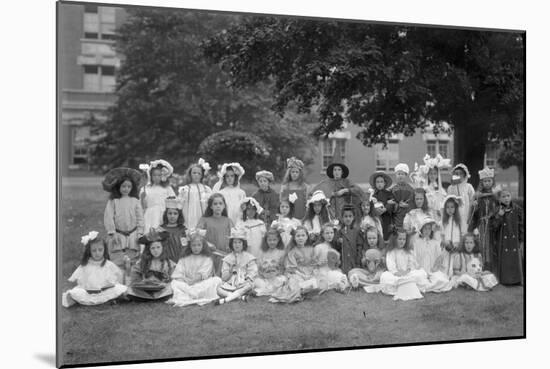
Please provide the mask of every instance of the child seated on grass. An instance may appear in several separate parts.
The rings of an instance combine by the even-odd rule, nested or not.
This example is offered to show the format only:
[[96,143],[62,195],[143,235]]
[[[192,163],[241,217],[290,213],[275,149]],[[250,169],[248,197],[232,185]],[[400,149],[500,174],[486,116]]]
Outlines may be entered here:
[[258,269],[256,259],[253,255],[247,252],[246,230],[242,229],[231,229],[229,248],[232,250],[223,260],[221,275],[223,283],[218,286],[217,290],[218,294],[221,298],[215,301],[217,305],[227,303],[236,299],[247,301],[248,294],[254,289],[254,281],[258,273]]
[[75,304],[90,305],[98,305],[117,298],[125,293],[127,288],[122,282],[122,271],[112,262],[109,259],[106,243],[103,239],[98,238],[98,232],[92,231],[81,238],[85,248],[80,264],[68,280],[71,282],[76,282],[78,285],[62,294],[62,305],[67,308]]
[[172,280],[171,285],[173,292],[173,298],[167,302],[178,306],[185,306],[194,304],[203,305],[218,299],[217,287],[222,283],[220,278],[214,275],[214,265],[206,239],[199,230],[190,233],[188,242],[189,246],[184,249],[183,256],[178,262],[172,274]]

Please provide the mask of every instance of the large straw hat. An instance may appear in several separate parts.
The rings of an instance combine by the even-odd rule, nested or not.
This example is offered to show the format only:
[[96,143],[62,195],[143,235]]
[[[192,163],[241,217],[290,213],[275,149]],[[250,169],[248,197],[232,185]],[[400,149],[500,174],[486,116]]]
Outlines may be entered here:
[[130,168],[123,167],[119,167],[109,170],[111,171],[107,172],[102,182],[102,186],[104,190],[110,192],[114,190],[115,186],[119,183],[121,179],[127,177],[131,179],[135,186],[139,186],[141,182],[142,176],[141,172],[137,170]]

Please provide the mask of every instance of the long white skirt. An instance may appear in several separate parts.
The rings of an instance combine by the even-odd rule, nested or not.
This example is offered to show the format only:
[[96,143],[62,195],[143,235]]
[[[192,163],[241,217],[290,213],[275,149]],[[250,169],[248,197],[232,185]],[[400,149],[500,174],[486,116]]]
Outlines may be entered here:
[[283,275],[279,275],[268,279],[260,278],[262,277],[257,277],[254,281],[254,291],[257,296],[266,296],[271,295],[287,281],[287,278]]
[[217,292],[217,288],[222,282],[221,278],[214,276],[192,285],[190,285],[182,281],[172,280],[171,284],[173,295],[171,299],[166,302],[176,305],[174,306],[185,306],[195,304],[200,305],[204,305],[219,298]]
[[151,228],[158,228],[163,222],[163,216],[165,209],[162,205],[155,205],[145,209],[144,214],[144,233],[148,234]]
[[62,305],[65,307],[69,307],[77,303],[83,305],[98,305],[114,299],[124,294],[127,290],[127,286],[120,284],[115,284],[115,286],[99,293],[88,293],[84,288],[77,286],[63,293],[62,298]]
[[498,284],[498,280],[496,278],[492,273],[488,272],[482,272],[480,275],[475,277],[465,273],[457,277],[452,277],[457,286],[467,286],[477,291],[485,292],[490,290]]
[[432,273],[426,273],[423,269],[411,270],[407,275],[398,277],[388,271],[382,273],[379,285],[364,286],[364,290],[369,293],[381,292],[390,295],[395,295],[400,281],[412,279],[416,284],[420,292],[446,292],[452,289],[455,284],[447,278],[445,274],[439,271]]

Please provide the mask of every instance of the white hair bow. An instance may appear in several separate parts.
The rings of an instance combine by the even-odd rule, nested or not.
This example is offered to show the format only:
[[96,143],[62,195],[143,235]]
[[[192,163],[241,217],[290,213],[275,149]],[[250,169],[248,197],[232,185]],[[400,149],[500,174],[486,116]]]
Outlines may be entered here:
[[198,163],[203,169],[206,172],[208,172],[211,168],[210,164],[203,159],[201,158],[199,158]]
[[81,243],[85,245],[86,245],[91,241],[95,240],[97,237],[99,233],[96,231],[91,231],[86,235],[81,237]]

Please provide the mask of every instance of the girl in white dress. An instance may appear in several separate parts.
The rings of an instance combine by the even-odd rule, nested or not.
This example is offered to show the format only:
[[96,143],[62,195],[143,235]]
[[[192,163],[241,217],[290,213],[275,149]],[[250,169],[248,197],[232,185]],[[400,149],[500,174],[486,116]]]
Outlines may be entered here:
[[243,167],[238,163],[226,163],[223,164],[219,174],[219,181],[214,185],[212,189],[214,193],[219,193],[223,195],[227,206],[227,211],[229,219],[235,224],[241,219],[242,215],[240,205],[242,201],[246,196],[245,192],[240,187],[240,180],[245,172]]
[[417,187],[425,188],[428,206],[433,212],[432,216],[437,223],[439,224],[441,220],[441,211],[446,192],[442,185],[441,176],[441,170],[445,168],[450,168],[450,159],[445,159],[439,154],[433,158],[426,154],[423,159],[424,165],[419,166],[412,175],[416,177]]
[[182,204],[182,209],[185,221],[185,226],[189,229],[195,229],[199,220],[203,215],[207,208],[207,203],[208,199],[212,193],[212,190],[206,185],[202,183],[205,177],[210,169],[210,165],[201,158],[200,158],[198,162],[191,165],[187,171],[187,184],[179,188],[179,198]]
[[314,245],[318,243],[321,239],[321,227],[322,225],[331,221],[328,209],[328,200],[322,190],[314,192],[311,197],[307,202],[307,210],[306,215],[303,221],[303,226],[307,229],[311,243]]
[[414,281],[416,287],[420,292],[428,284],[427,273],[418,266],[413,253],[409,235],[405,230],[399,229],[390,237],[388,247],[389,250],[386,255],[386,265],[387,271],[383,272],[380,277],[380,285],[370,285],[364,287],[365,291],[371,293],[380,291],[386,294],[395,295],[400,281]]
[[285,247],[287,249],[292,237],[291,233],[297,226],[301,225],[301,221],[294,217],[294,203],[298,196],[294,194],[290,194],[289,198],[281,200],[279,210],[278,218],[272,222],[271,227],[277,229],[280,233]]
[[266,232],[266,227],[263,221],[259,217],[259,215],[263,210],[257,200],[251,197],[246,197],[241,203],[241,209],[243,213],[242,219],[237,223],[236,228],[245,228],[247,236],[247,243],[248,247],[247,251],[257,258],[261,255],[261,250],[262,240]]
[[246,230],[242,229],[233,228],[231,233],[229,246],[232,252],[224,258],[222,267],[221,276],[223,283],[217,287],[218,294],[221,298],[215,304],[220,305],[238,299],[247,300],[248,294],[254,289],[254,281],[258,273],[258,268],[256,258],[251,254],[247,252]]
[[444,202],[442,222],[441,246],[451,252],[457,252],[459,248],[460,242],[462,235],[466,233],[466,229],[462,227],[463,222],[462,221],[460,212],[461,198],[454,195],[448,195]]
[[448,187],[447,192],[448,194],[457,196],[461,198],[460,206],[458,210],[460,214],[460,225],[464,232],[467,230],[470,217],[470,208],[475,196],[475,191],[472,185],[467,182],[470,177],[469,171],[466,165],[462,164],[457,164],[452,171],[452,184]]
[[105,241],[99,238],[97,231],[91,231],[87,235],[82,237],[82,242],[85,246],[85,250],[80,264],[68,280],[71,282],[76,282],[78,285],[62,294],[62,306],[69,307],[77,303],[84,305],[98,305],[117,298],[126,292],[127,288],[122,282],[123,277],[122,272],[114,263],[110,261]]
[[172,280],[171,285],[173,292],[173,297],[167,302],[178,306],[185,306],[193,304],[202,305],[206,304],[218,298],[217,289],[222,282],[220,278],[214,275],[214,265],[206,239],[197,231],[190,234],[189,239],[190,246],[184,249],[183,256],[178,262],[172,274]]
[[346,275],[338,268],[329,264],[329,253],[334,252],[340,256],[340,253],[334,248],[335,242],[334,238],[335,234],[334,225],[331,223],[327,223],[322,226],[321,242],[314,247],[313,254],[313,260],[316,267],[314,271],[315,276],[321,289],[334,289],[342,291],[349,285]]
[[367,229],[368,227],[372,227],[376,228],[379,233],[384,236],[382,224],[377,208],[376,204],[384,205],[382,203],[377,201],[372,195],[373,191],[369,191],[365,197],[362,201],[360,205],[360,212],[361,216],[358,220],[358,224],[361,229]]
[[149,178],[149,183],[141,189],[141,199],[144,212],[144,220],[145,226],[144,233],[148,233],[153,228],[159,227],[163,221],[163,216],[165,209],[165,201],[167,197],[176,197],[175,193],[169,183],[169,178],[173,172],[173,167],[166,161],[161,159],[153,161],[148,165],[144,164],[140,165],[140,169],[146,170]]
[[[412,208],[405,216],[403,223],[403,227],[411,236],[411,242],[414,242],[420,232],[421,225],[426,217],[429,217],[435,220],[435,212],[429,208],[426,192],[423,188],[414,188],[414,204]],[[435,237],[438,241],[440,239],[438,223],[433,223],[433,229]]]
[[283,274],[284,268],[285,247],[280,233],[275,229],[272,228],[267,231],[262,243],[261,254],[257,260],[258,264],[258,276],[255,280],[255,284],[254,293],[258,296],[270,295],[273,293],[285,283],[286,278]]
[[428,273],[432,272],[436,261],[441,253],[440,243],[434,238],[433,226],[435,225],[435,221],[431,218],[425,217],[421,222],[418,229],[419,235],[413,239],[411,236],[413,248],[413,255],[418,265]]
[[427,275],[429,283],[423,286],[422,292],[446,292],[453,288],[453,286],[446,274],[439,270],[438,265],[439,260],[442,254],[442,251],[439,240],[435,238],[433,229],[435,222],[432,218],[426,217],[422,222],[420,226],[420,235],[412,241],[413,247],[413,255],[419,267],[423,269]]

